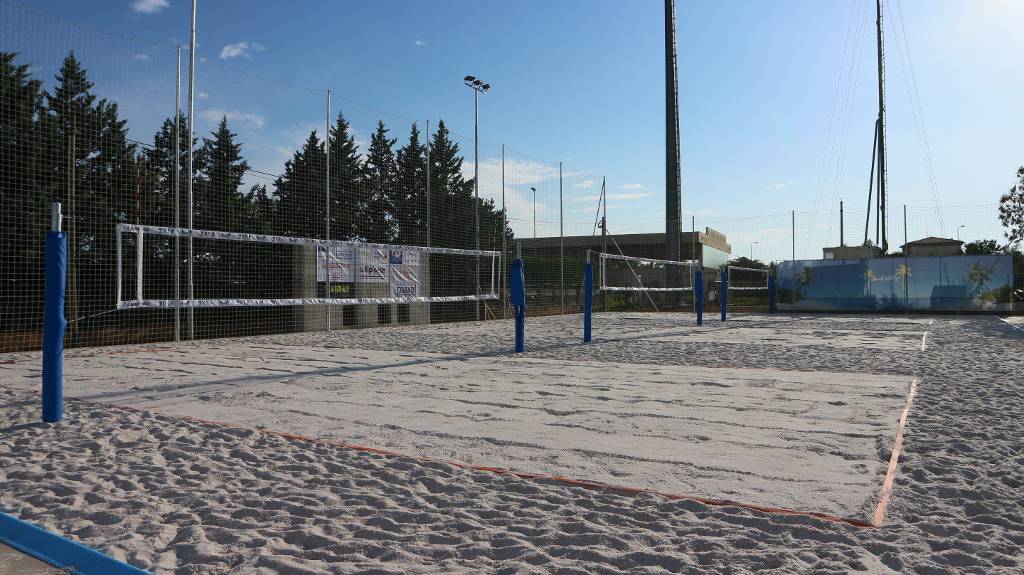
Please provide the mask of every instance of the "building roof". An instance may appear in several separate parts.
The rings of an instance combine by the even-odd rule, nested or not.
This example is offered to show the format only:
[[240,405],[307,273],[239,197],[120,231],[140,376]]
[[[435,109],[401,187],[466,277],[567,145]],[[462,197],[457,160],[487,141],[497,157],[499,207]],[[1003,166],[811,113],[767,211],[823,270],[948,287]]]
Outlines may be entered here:
[[910,246],[929,245],[962,245],[964,242],[955,239],[930,236],[925,238],[909,242],[900,247]]
[[[568,247],[589,247],[593,245],[600,245],[602,240],[600,230],[593,236],[567,236],[563,239],[557,236],[550,237],[528,238],[515,237],[512,241],[521,242],[524,246],[541,247],[557,247],[561,245]],[[727,243],[725,235],[707,227],[704,232],[682,232],[680,241],[687,245],[692,242],[716,248],[727,253],[731,253],[731,245]],[[664,245],[665,233],[649,233],[614,234],[615,242],[620,246],[628,246],[654,244]]]

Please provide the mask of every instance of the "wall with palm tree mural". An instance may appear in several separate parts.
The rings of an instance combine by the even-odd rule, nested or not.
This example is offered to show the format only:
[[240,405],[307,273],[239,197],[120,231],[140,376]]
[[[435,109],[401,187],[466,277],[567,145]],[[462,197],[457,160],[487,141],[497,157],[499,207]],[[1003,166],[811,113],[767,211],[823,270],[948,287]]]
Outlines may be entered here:
[[903,310],[920,311],[1007,311],[1012,309],[1013,259],[1011,255],[973,255],[969,256],[852,259],[840,260],[802,260],[781,262],[778,267],[779,308],[784,309],[831,311]]

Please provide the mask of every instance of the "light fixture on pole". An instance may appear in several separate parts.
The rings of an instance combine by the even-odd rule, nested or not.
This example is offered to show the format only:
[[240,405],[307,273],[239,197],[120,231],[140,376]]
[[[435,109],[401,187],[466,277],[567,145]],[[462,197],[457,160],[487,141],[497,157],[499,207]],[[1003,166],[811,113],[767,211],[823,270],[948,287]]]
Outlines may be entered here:
[[535,187],[531,187],[533,194],[533,237],[535,238],[537,237],[536,222],[536,193],[537,191]]
[[754,241],[751,243],[750,252],[750,258],[753,262],[753,246],[759,244],[759,242],[758,241]]
[[960,229],[967,227],[964,225],[960,225],[957,229],[957,240],[960,241]]
[[[488,92],[492,86],[473,76],[468,75],[464,77],[464,84],[474,90],[474,110],[475,114],[474,121],[474,222],[475,250],[480,251],[479,216],[479,95]],[[479,255],[476,255],[476,295],[479,296],[480,292],[479,282],[480,278],[480,262]],[[480,321],[480,306],[478,301],[475,306],[476,320]]]

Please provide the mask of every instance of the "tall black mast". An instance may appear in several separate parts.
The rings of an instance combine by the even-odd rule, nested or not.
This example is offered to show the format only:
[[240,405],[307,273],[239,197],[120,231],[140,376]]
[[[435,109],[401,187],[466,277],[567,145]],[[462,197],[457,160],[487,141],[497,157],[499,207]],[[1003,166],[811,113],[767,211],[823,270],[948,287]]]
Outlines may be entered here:
[[679,118],[675,10],[675,0],[665,0],[665,36],[666,140],[666,259],[676,261],[681,260],[681,194]]
[[886,209],[887,205],[887,178],[885,132],[885,77],[884,54],[882,0],[876,0],[876,13],[878,72],[878,91],[879,109],[877,129],[878,185],[878,223],[881,229],[881,242],[880,246],[883,254],[888,250]]

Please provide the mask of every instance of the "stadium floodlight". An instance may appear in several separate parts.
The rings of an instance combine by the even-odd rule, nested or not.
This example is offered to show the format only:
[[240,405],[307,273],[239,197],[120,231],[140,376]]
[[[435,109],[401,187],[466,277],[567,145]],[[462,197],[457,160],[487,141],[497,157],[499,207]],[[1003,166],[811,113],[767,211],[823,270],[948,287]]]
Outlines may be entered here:
[[752,243],[751,241],[750,254],[750,259],[752,260],[754,259],[753,254],[753,246],[759,244],[759,241],[753,241]]
[[[491,86],[474,76],[466,75],[463,82],[474,91],[474,207],[475,249],[479,251],[480,247],[479,206],[479,94],[488,92]],[[480,321],[480,305],[475,305],[476,321]],[[479,284],[480,265],[478,258],[476,268],[477,284]],[[476,289],[479,293],[479,285]]]

